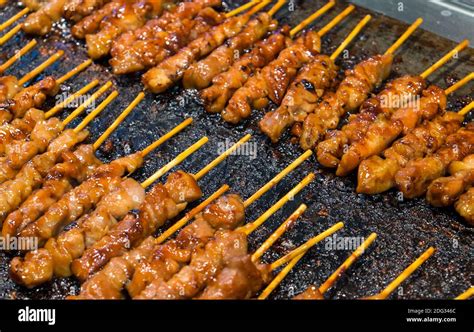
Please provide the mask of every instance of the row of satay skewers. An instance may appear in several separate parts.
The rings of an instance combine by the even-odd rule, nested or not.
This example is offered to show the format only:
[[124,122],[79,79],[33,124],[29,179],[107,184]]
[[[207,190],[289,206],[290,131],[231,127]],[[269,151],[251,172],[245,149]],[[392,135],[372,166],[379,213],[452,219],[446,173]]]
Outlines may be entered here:
[[[289,127],[304,150],[316,149],[318,162],[324,167],[335,168],[337,176],[345,176],[358,169],[357,193],[378,194],[396,187],[406,199],[426,195],[429,202],[436,206],[455,205],[456,209],[470,224],[474,223],[474,190],[470,189],[474,180],[474,166],[471,161],[474,148],[471,125],[463,126],[464,117],[473,107],[472,103],[456,114],[446,111],[447,97],[473,79],[473,73],[444,90],[434,85],[428,86],[425,79],[469,45],[465,40],[420,75],[404,75],[391,81],[376,96],[370,96],[390,75],[395,52],[423,21],[419,18],[384,54],[370,57],[346,72],[341,82],[337,82],[337,67],[334,61],[370,20],[370,16],[365,17],[330,56],[321,54],[321,38],[353,11],[354,7],[350,6],[319,31],[309,31],[292,41],[303,28],[334,6],[332,0],[292,30],[285,26],[278,28],[278,22],[272,18],[286,1],[280,1],[266,13],[256,13],[270,3],[254,1],[228,14],[219,13],[211,8],[221,5],[220,1],[202,0],[181,3],[137,1],[92,1],[87,11],[78,1],[50,0],[23,23],[23,30],[34,32],[31,28],[40,16],[56,17],[53,21],[64,15],[76,22],[72,29],[74,37],[86,39],[90,57],[94,59],[110,54],[114,73],[121,74],[147,69],[143,81],[147,89],[155,93],[163,92],[181,80],[185,88],[198,88],[207,111],[221,114],[224,120],[235,124],[250,116],[253,109],[264,109],[270,102],[278,106],[276,110],[266,113],[258,126],[275,143]],[[347,124],[337,129],[347,112],[352,113]],[[253,6],[247,13],[235,15]],[[451,176],[442,178],[449,169]],[[100,7],[96,12],[88,11]]]
[[[10,102],[19,94],[30,91],[26,96],[17,100],[34,100],[38,108],[48,94],[54,94],[58,85],[91,63],[86,62],[60,79],[53,80],[56,89],[46,93],[40,89],[41,81],[23,90],[20,85],[38,74],[44,66],[18,81],[15,93],[5,109],[4,144],[6,173],[1,185],[6,204],[2,207],[3,235],[38,239],[41,248],[14,259],[11,265],[11,276],[21,284],[32,287],[50,280],[53,276],[64,277],[74,274],[84,282],[79,298],[121,298],[124,286],[133,298],[252,298],[270,280],[271,272],[290,261],[294,265],[306,250],[342,227],[342,223],[337,224],[283,258],[268,266],[259,263],[260,256],[283,232],[290,219],[252,255],[247,254],[246,237],[312,180],[312,173],[256,221],[242,226],[245,208],[256,200],[312,154],[308,151],[245,202],[237,195],[220,196],[229,188],[224,186],[156,239],[150,236],[167,221],[175,217],[190,203],[203,196],[196,181],[206,174],[241,144],[245,143],[250,137],[246,136],[232,148],[195,175],[179,171],[171,174],[164,185],[157,184],[146,195],[143,187],[147,187],[203,145],[208,139],[203,138],[140,185],[130,178],[122,178],[141,166],[143,159],[148,153],[191,123],[190,118],[141,152],[102,165],[92,154],[144,96],[140,94],[94,145],[78,145],[87,135],[83,128],[118,94],[114,92],[75,129],[62,131],[69,122],[56,120],[58,128],[48,135],[40,127],[49,128],[48,120],[68,103],[58,105],[48,112],[34,111],[44,117],[39,120],[27,115],[32,106],[21,106],[17,112],[8,105],[24,105]],[[11,145],[35,146],[42,141],[42,147],[18,159]],[[104,93],[111,84],[107,84],[68,117],[71,120],[84,111],[87,105]],[[93,88],[99,83],[95,81],[80,90],[68,102]],[[193,222],[181,230],[174,240],[164,241],[194,218]],[[343,44],[347,44],[362,27],[360,24]],[[384,298],[396,287],[392,285],[384,294]],[[65,232],[65,227],[72,224],[76,225]],[[340,16],[328,25],[335,25]],[[372,235],[365,246],[374,240]],[[425,256],[429,256],[434,250],[430,249]],[[137,208],[139,213],[128,213]]]

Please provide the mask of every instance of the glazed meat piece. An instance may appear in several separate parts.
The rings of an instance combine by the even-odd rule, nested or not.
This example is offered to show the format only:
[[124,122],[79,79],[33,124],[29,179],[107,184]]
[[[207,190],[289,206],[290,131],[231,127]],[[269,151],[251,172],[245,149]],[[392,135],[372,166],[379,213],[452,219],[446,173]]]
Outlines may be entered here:
[[136,29],[142,26],[146,23],[147,18],[152,18],[161,13],[162,9],[162,1],[150,0],[140,0],[136,1],[125,1],[121,7],[116,9],[108,16],[101,20],[99,31],[93,34],[88,34],[85,36],[89,57],[93,59],[98,59],[107,55],[111,48],[113,40],[122,33]]
[[[150,262],[144,261],[139,265],[127,287],[130,296],[144,298],[149,295],[155,298],[162,298],[160,290],[163,286],[167,293],[166,297],[170,297],[170,289],[174,297],[190,298],[206,285],[205,283],[222,264],[222,260],[227,258],[224,254],[237,253],[241,251],[241,246],[246,249],[245,237],[239,234],[220,235],[217,244],[211,244],[209,248],[199,249],[207,246],[216,235],[216,231],[223,230],[233,230],[242,224],[245,218],[244,208],[242,199],[237,195],[227,195],[219,198],[205,209],[202,214],[198,215],[192,223],[180,231],[175,240],[170,243],[166,242],[163,246],[159,246],[160,255],[155,255]],[[173,273],[165,273],[158,270],[154,271],[153,268],[160,268],[161,264],[157,264],[156,260],[163,262],[165,266],[176,265],[183,268]],[[214,256],[213,261],[209,261],[210,269],[205,271],[199,271],[202,260],[210,256]],[[187,280],[195,286],[183,287]],[[154,282],[155,278],[149,277],[156,277],[163,282]],[[191,262],[194,257],[195,263]],[[199,280],[190,281],[194,278]]]
[[213,78],[219,74],[228,70],[239,54],[239,56],[247,49],[252,47],[254,43],[260,40],[270,31],[275,29],[277,25],[276,21],[272,20],[271,16],[266,13],[261,13],[255,18],[249,21],[241,32],[216,49],[204,59],[193,64],[184,72],[183,81],[184,88],[191,88],[202,89],[208,87],[211,83]]
[[247,80],[243,87],[237,90],[229,101],[227,106],[222,113],[222,116],[225,121],[235,124],[250,116],[252,109],[262,109],[266,107],[270,101],[279,105],[290,83],[296,76],[298,70],[306,64],[313,60],[315,56],[320,52],[321,44],[319,35],[316,32],[310,31],[296,40],[292,45],[282,51],[277,58],[253,76]]
[[59,21],[63,15],[64,7],[66,0],[50,0],[43,4],[40,9],[30,14],[25,20],[22,25],[22,29],[28,34],[43,36],[47,34],[51,30],[53,23]]
[[444,112],[446,107],[447,98],[443,90],[435,86],[431,86],[422,92],[423,97],[412,106],[398,109],[389,119],[385,114],[380,114],[375,122],[369,126],[365,136],[348,147],[342,157],[337,169],[336,175],[341,176],[345,176],[358,167],[361,161],[374,155],[377,155],[387,148],[402,132],[406,133],[416,127],[422,120],[432,120],[435,116]]
[[271,274],[267,265],[257,264],[253,263],[249,254],[241,257],[235,258],[226,266],[200,295],[198,299],[211,299],[215,300],[230,299],[249,299],[255,296],[260,289],[271,280]]
[[[352,112],[360,107],[360,106],[368,97],[371,92],[387,78],[390,73],[393,59],[392,55],[376,55],[365,60],[359,63],[352,69],[345,72],[345,76],[343,80],[339,85],[335,93],[328,91],[325,92],[321,100],[305,118],[301,130],[299,130],[300,146],[305,150],[315,148],[317,144],[324,136],[328,130],[336,128],[342,116],[347,112]],[[301,128],[301,123],[297,122],[293,125]]]
[[45,214],[36,221],[28,225],[25,229],[20,232],[20,236],[25,237],[37,237],[41,246],[50,238],[57,235],[64,227],[75,221],[84,214],[91,210],[100,200],[102,197],[119,186],[121,182],[121,177],[134,171],[142,165],[143,161],[141,153],[136,153],[131,155],[117,159],[108,164],[101,165],[95,170],[93,175],[65,195],[51,206]]
[[74,152],[70,151],[66,151],[62,153],[62,162],[55,165],[50,169],[44,178],[42,188],[35,190],[21,205],[18,209],[8,215],[3,224],[2,233],[3,236],[15,236],[30,223],[38,219],[52,204],[56,202],[66,193],[71,189],[74,182],[82,183],[101,162],[94,156],[94,149],[92,145],[80,145]]
[[87,34],[91,34],[96,32],[99,30],[101,22],[107,17],[111,15],[116,11],[122,7],[126,0],[115,0],[105,4],[104,6],[97,10],[93,12],[89,15],[83,18],[78,22],[71,28],[71,32],[74,37],[80,39],[84,39]]
[[89,134],[86,130],[77,133],[73,130],[67,129],[49,145],[48,150],[44,153],[36,156],[22,167],[13,180],[7,181],[0,185],[0,221],[3,221],[9,213],[17,209],[23,201],[31,195],[32,191],[41,186],[44,178],[48,172],[57,162],[64,151],[72,149],[73,147],[87,138]]
[[260,68],[264,67],[278,55],[285,47],[289,45],[290,41],[288,37],[288,25],[280,31],[271,35],[266,39],[257,43],[252,50],[240,57],[227,71],[220,74],[213,78],[211,86],[201,91],[201,97],[208,112],[215,113],[220,113],[225,107],[228,101],[237,90],[242,87],[249,78]]
[[0,126],[0,154],[4,154],[7,145],[11,144],[13,141],[27,138],[34,128],[37,123],[45,119],[44,112],[36,108],[32,108],[26,112],[24,117],[15,119],[11,123],[6,123]]
[[474,225],[474,189],[470,188],[467,192],[460,196],[460,198],[456,201],[455,206],[456,211],[464,218],[469,225]]
[[288,90],[279,108],[274,111],[266,113],[262,120],[259,123],[260,130],[264,133],[275,143],[279,140],[282,134],[285,130],[296,122],[303,122],[307,115],[312,112],[319,102],[324,92],[334,86],[335,81],[337,74],[337,68],[333,61],[327,55],[317,55],[312,62],[302,68]]
[[111,0],[66,0],[64,7],[64,17],[69,20],[76,22],[89,15],[103,6]]
[[202,193],[196,181],[192,175],[181,171],[170,173],[165,184],[156,184],[147,194],[144,201],[139,208],[138,215],[131,213],[124,218],[115,226],[106,235],[85,251],[81,258],[74,261],[72,265],[72,269],[74,273],[80,280],[84,280],[91,274],[97,271],[114,257],[122,255],[127,250],[131,247],[135,247],[148,236],[152,234],[168,220],[172,219],[185,209],[188,203],[201,199]]
[[418,197],[424,194],[432,181],[444,175],[450,163],[454,161],[461,160],[470,154],[474,153],[474,124],[470,123],[458,131],[447,138],[445,144],[432,155],[427,157],[411,161],[403,168],[398,171],[395,176],[396,185],[406,198],[411,198]]
[[155,278],[135,299],[189,299],[197,295],[213,278],[220,270],[234,258],[244,256],[247,252],[247,240],[246,236],[243,232],[235,231],[218,231],[213,238],[202,248],[198,248],[192,255],[189,265],[185,266],[170,278]]
[[10,99],[5,103],[4,107],[0,108],[0,124],[11,121],[16,118],[22,118],[29,109],[41,107],[48,96],[53,96],[57,94],[59,90],[59,86],[54,78],[49,76],[26,88],[22,89],[18,92]]
[[[191,258],[192,251],[200,244],[207,243],[212,237],[215,231],[200,214],[196,216],[195,220],[180,231],[175,240],[168,241],[161,245],[156,245],[153,237],[148,237],[137,247],[127,252],[122,257],[115,257],[100,271],[91,277],[82,285],[80,295],[74,298],[87,299],[115,299],[124,297],[121,291],[129,280],[134,279],[127,286],[128,291],[132,294],[136,295],[152,281],[157,273],[170,277]],[[220,206],[229,212],[229,204],[236,203],[231,213],[235,218],[235,228],[243,222],[243,205],[242,200],[234,195],[230,195],[225,198],[220,198],[210,205]],[[112,274],[119,276],[114,279],[112,286],[104,281]],[[229,218],[225,217],[223,221],[228,223]],[[143,269],[146,265],[147,269]]]
[[294,297],[293,296],[293,300],[324,300],[324,298],[317,286],[311,285],[313,286],[308,287],[305,291]]
[[236,36],[244,27],[250,19],[250,15],[241,15],[226,19],[223,23],[213,28],[200,37],[194,40],[176,54],[168,58],[155,67],[146,72],[143,76],[142,80],[147,89],[154,93],[159,93],[166,90],[183,77],[185,71],[193,62],[198,60],[207,55],[224,43],[226,39]]
[[374,194],[383,192],[395,186],[395,175],[398,170],[406,166],[409,161],[434,153],[437,149],[445,143],[447,137],[459,130],[464,119],[463,116],[453,112],[448,112],[430,121],[425,121],[419,126],[402,138],[397,141],[389,148],[383,152],[383,158],[379,156],[373,156],[363,161],[360,165],[358,171],[358,179],[357,192],[369,194]]
[[426,198],[431,205],[439,207],[449,206],[458,200],[458,199],[467,189],[471,187],[474,182],[474,155],[469,155],[461,161],[453,161],[449,167],[449,172],[452,176],[438,178],[432,182],[428,188]]
[[372,123],[377,119],[379,114],[383,114],[389,117],[398,109],[400,105],[410,98],[414,98],[420,94],[425,87],[425,82],[421,77],[415,76],[405,76],[396,79],[387,84],[384,90],[376,96],[365,101],[362,105],[359,113],[350,117],[348,124],[344,125],[341,129],[330,132],[326,135],[326,140],[318,144],[317,151],[317,155],[319,163],[326,167],[337,167],[346,147],[362,138],[365,134]]
[[18,79],[14,76],[4,76],[0,77],[0,104],[4,104],[10,99],[14,97],[22,88],[18,83]]
[[113,68],[115,74],[124,74],[138,71],[155,66],[168,57],[174,54],[212,27],[221,23],[225,20],[225,15],[217,12],[213,9],[206,6],[213,6],[220,5],[221,0],[202,0],[191,2],[184,2],[180,4],[156,19],[150,20],[141,28],[124,33],[113,41],[111,52],[112,58],[109,62]]
[[60,134],[63,129],[62,122],[57,118],[50,118],[50,119],[38,122],[28,138],[23,140],[13,141],[5,147],[5,155],[0,162],[0,183],[13,179],[20,169],[30,160],[37,155],[45,152],[51,142]]
[[129,210],[137,208],[143,200],[145,195],[144,190],[139,183],[132,179],[128,178],[123,181],[117,188],[102,198],[95,210],[89,215],[83,216],[77,223],[76,227],[62,233],[57,237],[51,238],[47,241],[44,247],[35,251],[25,259],[16,257],[12,260],[10,274],[15,275],[14,280],[25,280],[30,283],[21,282],[21,284],[28,287],[32,287],[36,286],[47,278],[51,281],[53,274],[47,275],[47,271],[35,272],[41,277],[36,280],[30,269],[23,269],[38,260],[51,260],[47,263],[43,262],[41,264],[49,267],[52,263],[54,275],[58,277],[67,277],[71,275],[71,264],[74,259],[80,257],[86,248],[89,247],[104,235],[110,227],[117,223],[117,218],[121,218],[128,213]]

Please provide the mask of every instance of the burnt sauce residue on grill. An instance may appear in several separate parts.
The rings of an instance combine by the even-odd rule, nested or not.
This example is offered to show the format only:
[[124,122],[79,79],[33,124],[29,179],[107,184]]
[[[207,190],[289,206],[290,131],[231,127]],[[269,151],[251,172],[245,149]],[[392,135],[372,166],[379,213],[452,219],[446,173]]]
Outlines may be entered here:
[[[354,298],[374,294],[385,286],[430,245],[438,250],[392,297],[401,299],[418,298],[452,298],[471,286],[470,272],[474,267],[470,255],[474,249],[474,229],[466,226],[451,208],[441,209],[430,207],[423,198],[400,202],[395,191],[375,196],[359,195],[355,193],[356,177],[338,178],[332,173],[320,169],[313,156],[271,191],[251,206],[247,212],[247,221],[254,220],[311,171],[316,172],[316,180],[250,236],[250,248],[255,249],[302,203],[308,204],[308,210],[274,246],[271,251],[263,256],[264,262],[272,262],[293,248],[339,221],[346,223],[344,229],[338,232],[339,236],[367,236],[373,231],[379,235],[375,243],[325,296],[335,299]],[[141,149],[188,117],[194,117],[194,124],[146,158],[146,165],[132,177],[141,181],[204,135],[209,136],[209,143],[178,167],[190,172],[196,172],[215,157],[224,144],[231,144],[247,133],[255,133],[251,141],[257,148],[257,159],[250,156],[232,156],[209,174],[200,182],[206,197],[224,183],[230,184],[233,190],[246,198],[298,156],[301,152],[298,146],[290,144],[287,136],[277,145],[272,145],[266,137],[258,132],[257,123],[263,113],[254,114],[251,119],[236,127],[224,124],[218,116],[206,114],[195,92],[176,87],[156,97],[148,93],[145,99],[118,129],[98,153],[102,160],[107,161]],[[351,252],[347,250],[328,250],[324,241],[311,250],[273,293],[272,298],[283,299],[300,292],[310,285],[322,283]],[[68,23],[61,21],[47,37],[40,40],[36,49],[23,58],[7,72],[21,77],[39,63],[55,50],[62,49],[66,52],[64,58],[45,72],[58,76],[87,58],[84,43],[75,41],[70,35]],[[91,141],[96,139],[142,88],[139,74],[114,78],[105,62],[98,63],[63,86],[63,91],[75,91],[95,78],[113,81],[121,94],[91,125]],[[383,52],[406,29],[406,25],[372,12],[373,18],[361,35],[337,61],[341,70],[350,68],[367,56]],[[397,53],[392,77],[408,73],[419,73],[453,47],[455,43],[419,29]],[[63,298],[78,291],[78,284],[73,278],[58,280],[31,290],[16,286],[7,274],[11,254],[0,252],[0,298]],[[474,52],[470,48],[429,79],[444,88],[447,82],[463,77],[474,69]],[[330,54],[354,26],[368,11],[359,9],[342,24],[323,39],[323,51]],[[296,11],[281,10],[276,17],[293,26],[326,2],[316,1],[296,1]],[[449,108],[455,111],[467,104],[473,95],[472,83],[450,97]],[[30,40],[20,33],[1,48],[0,63]],[[314,25],[320,28],[347,5],[340,1],[336,7]],[[20,10],[12,4],[0,13],[1,22]],[[224,5],[233,8],[243,2],[228,2]],[[60,114],[65,117],[69,109]],[[53,105],[53,98],[46,107]]]

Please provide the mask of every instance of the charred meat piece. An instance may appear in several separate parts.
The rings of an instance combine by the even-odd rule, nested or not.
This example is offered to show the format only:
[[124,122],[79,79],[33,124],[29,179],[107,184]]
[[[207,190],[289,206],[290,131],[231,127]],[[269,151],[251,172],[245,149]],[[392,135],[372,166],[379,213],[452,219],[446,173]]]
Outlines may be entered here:
[[305,291],[294,297],[293,296],[293,300],[324,300],[324,298],[317,286],[311,285],[313,286],[308,287]]
[[[365,60],[359,63],[352,69],[345,72],[345,76],[343,80],[339,85],[335,93],[328,91],[323,95],[322,99],[304,119],[302,128],[298,132],[300,139],[300,146],[305,150],[315,148],[317,144],[324,136],[328,130],[336,128],[339,123],[342,116],[347,112],[352,112],[360,107],[362,103],[366,100],[371,92],[387,78],[391,70],[393,58],[391,55],[376,55]],[[298,121],[295,125],[302,126]]]
[[14,76],[4,76],[0,77],[0,104],[5,105],[6,107],[6,102],[10,99],[14,97],[17,93],[21,91],[22,87],[18,84],[18,79]]
[[341,176],[348,175],[351,171],[358,167],[361,161],[374,155],[377,155],[387,148],[398,136],[404,132],[406,133],[414,128],[424,120],[432,120],[436,115],[444,113],[446,106],[447,98],[443,90],[435,86],[431,86],[422,92],[423,97],[412,106],[400,108],[389,118],[384,114],[380,114],[375,122],[369,126],[364,137],[352,144],[343,155],[337,169],[336,175]]
[[193,62],[198,60],[209,54],[218,47],[223,44],[226,39],[236,36],[244,27],[250,19],[249,15],[241,15],[226,19],[223,23],[213,28],[200,37],[194,40],[176,54],[168,58],[155,67],[146,72],[143,76],[142,80],[148,90],[154,93],[159,93],[166,90],[183,77],[185,70],[187,70]]
[[36,156],[23,166],[20,171],[16,174],[15,178],[0,185],[0,220],[3,221],[9,213],[17,209],[23,201],[31,195],[32,191],[40,187],[47,173],[57,162],[64,151],[72,149],[73,147],[87,138],[89,134],[86,130],[77,133],[72,130],[65,130],[61,135],[51,142],[46,152]]
[[121,182],[121,177],[139,168],[143,164],[143,159],[140,153],[136,153],[128,156],[117,159],[108,164],[101,165],[95,170],[93,175],[65,195],[51,206],[46,213],[33,223],[30,224],[18,234],[23,237],[37,238],[41,246],[50,238],[57,235],[66,226],[75,221],[84,214],[89,212],[98,203],[102,197],[119,186]]
[[471,188],[465,193],[456,201],[455,206],[456,211],[464,218],[469,225],[473,226],[474,224],[474,189],[472,188]]
[[89,15],[103,6],[111,0],[66,0],[64,7],[64,17],[69,20],[76,22]]
[[150,20],[142,27],[122,34],[112,42],[111,53],[112,58],[109,62],[111,65],[115,74],[124,74],[138,71],[155,66],[168,57],[174,54],[212,27],[221,23],[225,20],[225,15],[217,12],[213,9],[205,6],[213,6],[220,5],[221,0],[200,0],[202,1],[184,2],[164,13],[158,18]]
[[379,156],[373,156],[363,161],[360,165],[358,171],[358,179],[357,192],[369,194],[374,194],[383,192],[395,186],[395,175],[399,169],[405,167],[409,161],[419,158],[422,158],[435,152],[441,146],[445,143],[447,137],[459,130],[464,119],[461,115],[453,112],[448,112],[430,121],[425,121],[419,126],[405,136],[393,143],[391,147],[387,149],[383,152],[383,158]]
[[260,130],[266,134],[275,144],[278,141],[285,130],[296,122],[303,122],[307,115],[313,112],[324,92],[334,86],[335,81],[337,74],[337,68],[332,60],[327,55],[317,55],[313,61],[302,68],[288,90],[279,108],[274,111],[266,113],[264,117],[259,123]]
[[11,123],[6,123],[0,126],[0,155],[5,153],[6,146],[10,144],[14,141],[23,139],[27,138],[32,131],[35,127],[36,123],[45,119],[44,112],[36,108],[32,108],[26,112],[24,117],[15,119]]
[[399,189],[406,198],[411,198],[418,197],[426,193],[428,187],[432,181],[444,175],[448,167],[451,162],[461,160],[470,154],[474,153],[474,124],[470,123],[458,131],[447,138],[445,144],[432,155],[427,157],[411,161],[403,168],[399,170],[395,176],[395,180]]
[[[18,281],[21,280],[21,284],[28,287],[33,287],[47,279],[51,281],[53,274],[47,275],[47,271],[42,271],[37,274],[41,277],[36,279],[34,273],[27,267],[37,261],[46,266],[53,266],[53,271],[55,276],[62,277],[67,277],[71,275],[71,264],[74,259],[79,257],[83,254],[84,250],[92,245],[106,233],[109,228],[116,224],[117,218],[121,218],[127,214],[129,210],[136,208],[140,205],[144,198],[145,194],[144,190],[139,183],[132,179],[128,178],[121,182],[119,186],[101,199],[96,208],[91,214],[83,216],[77,223],[76,227],[62,233],[57,237],[50,238],[43,248],[34,251],[26,258],[15,257],[11,263],[12,268],[10,274],[15,275],[14,279]],[[43,260],[51,260],[47,264]]]
[[461,161],[453,161],[449,167],[449,172],[452,176],[438,178],[432,182],[428,188],[426,198],[431,205],[439,207],[449,206],[456,202],[461,195],[474,184],[474,154],[469,155]]
[[81,183],[87,178],[100,163],[94,154],[94,150],[92,145],[80,145],[74,152],[70,151],[66,151],[62,153],[62,162],[55,165],[50,169],[44,178],[42,187],[34,191],[21,205],[18,209],[8,215],[3,224],[2,233],[3,236],[15,236],[30,223],[35,221],[43,214],[44,214],[51,205],[56,202],[66,193],[72,189],[74,182]]
[[270,31],[275,29],[277,25],[276,21],[272,20],[271,16],[266,13],[261,13],[255,18],[249,21],[241,32],[216,49],[204,59],[193,64],[185,71],[183,78],[183,87],[201,89],[208,87],[211,83],[213,78],[219,74],[228,70],[234,62],[246,49],[250,48]]
[[43,36],[47,34],[51,29],[53,24],[61,19],[64,11],[64,6],[67,0],[50,0],[43,4],[40,9],[30,14],[25,20],[22,25],[22,29],[28,34]]
[[259,69],[265,66],[277,56],[285,47],[289,45],[288,30],[287,25],[279,32],[273,34],[266,39],[257,43],[252,50],[245,54],[237,60],[234,63],[229,69],[213,78],[211,86],[201,91],[201,97],[208,112],[215,113],[220,113],[225,107],[228,101],[237,90],[242,87],[253,74]]
[[348,123],[341,128],[341,130],[337,130],[330,132],[326,135],[326,140],[318,144],[317,151],[318,162],[326,167],[337,167],[346,147],[362,138],[365,134],[372,123],[374,123],[381,113],[389,117],[408,100],[416,97],[422,92],[425,87],[425,82],[421,77],[415,76],[405,76],[396,79],[388,83],[383,91],[376,96],[365,101],[362,105],[359,113],[351,116]]
[[266,107],[270,101],[278,105],[280,104],[290,84],[296,76],[299,69],[313,60],[315,56],[320,52],[321,46],[320,36],[316,32],[310,31],[296,40],[292,45],[282,51],[277,58],[247,80],[243,87],[237,90],[229,101],[227,106],[222,113],[222,116],[225,121],[235,124],[239,123],[242,119],[248,118],[251,114],[252,109],[262,109]]
[[74,261],[72,265],[72,269],[75,275],[81,280],[85,280],[90,275],[96,272],[114,257],[122,255],[131,247],[135,247],[147,237],[152,234],[167,221],[175,217],[186,208],[187,204],[201,198],[202,193],[196,181],[192,175],[181,171],[169,174],[166,184],[156,184],[147,194],[143,203],[140,205],[138,215],[130,213],[109,231],[110,232],[85,251],[81,258]]

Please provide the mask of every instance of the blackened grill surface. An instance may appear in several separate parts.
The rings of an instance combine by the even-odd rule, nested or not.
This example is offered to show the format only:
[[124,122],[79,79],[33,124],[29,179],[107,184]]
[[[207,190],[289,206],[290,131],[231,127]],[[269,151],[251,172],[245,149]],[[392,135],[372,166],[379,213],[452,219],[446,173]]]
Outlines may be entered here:
[[[256,231],[250,238],[251,249],[255,249],[302,202],[310,206],[304,215],[263,258],[265,262],[271,262],[293,248],[339,221],[344,221],[345,226],[338,236],[366,236],[375,231],[379,236],[374,245],[363,256],[327,294],[328,298],[338,299],[362,297],[378,292],[429,246],[437,247],[437,253],[390,297],[396,299],[425,298],[452,298],[472,285],[474,229],[467,227],[452,209],[438,209],[429,206],[423,198],[409,201],[398,201],[396,192],[373,196],[355,194],[356,177],[338,178],[331,172],[321,170],[313,157],[252,206],[247,213],[247,221],[254,220],[311,171],[316,172],[318,179]],[[247,133],[254,133],[252,141],[257,147],[257,158],[252,159],[248,156],[232,156],[200,182],[206,197],[224,183],[230,184],[233,191],[247,197],[297,157],[302,152],[285,137],[279,145],[272,145],[258,130],[257,124],[262,112],[236,128],[225,124],[217,116],[206,114],[195,92],[176,87],[163,94],[155,96],[147,94],[146,98],[118,129],[106,145],[108,151],[98,150],[98,156],[107,161],[142,148],[189,116],[195,119],[194,124],[146,158],[146,165],[132,177],[141,181],[205,134],[210,137],[209,143],[183,163],[180,168],[194,173],[215,157],[226,140],[231,144]],[[309,252],[271,296],[276,299],[286,299],[303,290],[312,283],[321,284],[349,254],[351,250],[328,250],[323,241]],[[46,71],[57,77],[87,58],[84,45],[70,37],[68,23],[61,22],[47,38],[39,39],[39,45],[6,73],[22,76],[59,48],[65,50],[67,56]],[[93,142],[142,88],[139,75],[116,77],[112,75],[105,61],[93,65],[90,69],[63,85],[63,91],[75,91],[96,77],[105,82],[111,79],[122,94],[90,125]],[[383,52],[406,29],[406,25],[384,16],[370,12],[374,17],[358,39],[349,46],[349,53],[337,59],[341,69],[348,69],[367,56]],[[419,73],[453,47],[455,43],[419,29],[397,53],[392,77],[409,73]],[[73,279],[57,279],[46,285],[30,290],[15,285],[8,275],[8,266],[12,255],[0,252],[0,298],[39,299],[63,298],[78,291],[78,283]],[[463,77],[474,69],[474,51],[470,49],[460,54],[460,59],[445,66],[429,80],[445,88],[446,83]],[[323,51],[328,54],[333,51],[351,29],[369,11],[360,8],[338,28],[332,31],[324,38]],[[276,16],[283,23],[294,25],[323,5],[324,1],[296,1],[295,11],[281,10]],[[450,110],[458,110],[474,97],[471,83],[450,98]],[[1,47],[0,63],[30,40],[21,33]],[[336,8],[313,26],[320,28],[347,5],[340,1]],[[9,5],[0,12],[2,22],[21,9],[15,5]],[[244,2],[240,1],[226,2],[225,8],[233,8]],[[62,118],[72,109],[61,113]]]

